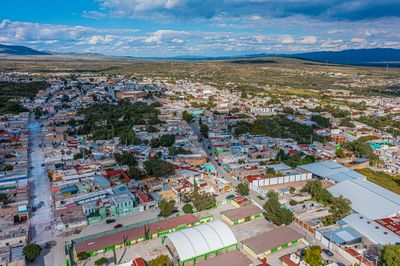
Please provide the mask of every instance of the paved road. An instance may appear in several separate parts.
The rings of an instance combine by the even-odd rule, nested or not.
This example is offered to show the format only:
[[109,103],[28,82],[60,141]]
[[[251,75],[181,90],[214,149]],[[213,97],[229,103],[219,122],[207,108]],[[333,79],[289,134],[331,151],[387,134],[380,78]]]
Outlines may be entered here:
[[[198,137],[203,139],[202,143],[203,147],[203,148],[209,156],[210,160],[218,174],[218,176],[223,178],[231,182],[235,186],[239,184],[240,182],[236,179],[234,178],[228,173],[226,171],[223,167],[218,164],[216,155],[215,154],[213,150],[214,149],[208,149],[212,147],[208,139],[203,138],[200,132],[198,122],[194,122],[190,124],[194,132]],[[263,207],[264,203],[264,201],[259,199],[258,196],[261,196],[256,192],[250,189],[250,195],[249,195],[253,202],[261,208]]]

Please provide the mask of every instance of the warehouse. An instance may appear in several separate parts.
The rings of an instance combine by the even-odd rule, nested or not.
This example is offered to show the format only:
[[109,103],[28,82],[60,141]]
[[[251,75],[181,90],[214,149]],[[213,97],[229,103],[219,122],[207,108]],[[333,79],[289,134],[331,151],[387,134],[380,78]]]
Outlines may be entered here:
[[178,261],[180,265],[193,265],[200,262],[206,261],[210,258],[230,251],[238,249],[238,243],[233,233],[226,224],[220,221],[215,221],[192,228],[187,229],[172,233],[164,237],[163,241],[173,257]]
[[262,213],[263,211],[258,207],[252,204],[249,205],[221,212],[222,218],[226,221],[231,225],[241,224],[242,223],[254,220],[258,218],[262,217]]
[[363,242],[362,241],[362,236],[357,232],[351,228],[349,227],[342,227],[344,228],[339,228],[334,230],[323,233],[324,237],[330,241],[340,245],[351,245],[359,243]]
[[197,266],[222,266],[226,265],[233,266],[247,266],[252,264],[252,261],[244,254],[238,250],[237,250],[226,253],[213,258],[206,261],[200,262],[202,263],[197,264]]
[[255,236],[242,241],[243,249],[255,259],[263,259],[268,255],[277,251],[285,248],[295,244],[302,238],[301,234],[286,225],[285,227],[280,227]]
[[325,161],[321,162],[315,162],[310,164],[304,165],[299,166],[299,168],[307,171],[312,173],[316,177],[321,179],[323,178],[332,180],[336,182],[340,182],[348,179],[353,180],[357,179],[360,180],[366,180],[365,176],[336,162],[334,161]]

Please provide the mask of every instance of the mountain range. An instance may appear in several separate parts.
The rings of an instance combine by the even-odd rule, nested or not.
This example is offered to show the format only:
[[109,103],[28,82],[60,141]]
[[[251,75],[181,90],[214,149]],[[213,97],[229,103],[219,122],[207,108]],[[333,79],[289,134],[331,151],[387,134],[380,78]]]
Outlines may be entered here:
[[86,57],[124,59],[161,60],[173,60],[194,61],[217,60],[233,60],[249,58],[274,57],[286,57],[338,64],[373,66],[383,66],[400,67],[400,49],[386,48],[358,49],[352,49],[340,51],[320,51],[303,53],[289,54],[253,54],[233,56],[220,56],[216,57],[200,56],[188,56],[162,57],[141,57],[119,56],[108,56],[100,54],[65,53],[58,53],[54,52],[40,51],[24,46],[6,45],[0,43],[0,55],[17,56],[56,56]]

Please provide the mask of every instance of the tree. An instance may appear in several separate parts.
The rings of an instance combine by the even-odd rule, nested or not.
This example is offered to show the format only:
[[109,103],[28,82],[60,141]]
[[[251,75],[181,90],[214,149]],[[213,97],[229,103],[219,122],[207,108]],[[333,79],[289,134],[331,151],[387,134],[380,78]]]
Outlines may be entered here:
[[318,124],[319,127],[326,128],[330,128],[332,126],[330,120],[326,118],[321,116],[322,115],[314,115],[311,117],[311,121],[312,121]]
[[81,153],[76,153],[78,154],[74,154],[73,159],[73,160],[77,160],[83,158],[83,154]]
[[129,167],[138,165],[138,163],[133,155],[129,152],[123,151],[125,152],[119,153],[115,153],[114,155],[116,162],[120,165],[128,165]]
[[144,168],[148,175],[150,175],[156,177],[167,177],[171,175],[175,174],[175,166],[172,164],[157,157],[154,157],[147,160],[144,163]]
[[153,138],[152,140],[151,138],[150,145],[152,148],[156,148],[160,147],[161,143],[160,144],[160,139],[158,138]]
[[4,193],[0,193],[0,202],[4,204],[7,204],[11,202],[10,196],[8,194]]
[[275,169],[273,168],[267,167],[266,170],[266,174],[269,175],[275,175],[276,173]]
[[289,192],[293,194],[294,193],[296,192],[296,188],[292,186],[291,186],[289,190]]
[[108,263],[108,259],[104,257],[102,257],[98,259],[93,263],[97,266],[101,266]]
[[38,256],[39,258],[40,252],[41,254],[41,249],[40,245],[31,243],[29,244],[27,244],[23,249],[23,253],[28,261],[33,262]]
[[320,247],[318,246],[311,246],[305,249],[305,253],[304,260],[311,266],[321,266],[322,264],[322,259],[321,255],[322,251]]
[[200,132],[204,138],[208,138],[208,133],[209,129],[207,125],[202,124],[200,127]]
[[333,220],[336,221],[342,219],[348,215],[351,211],[351,204],[350,200],[345,198],[341,195],[341,196],[333,198],[331,204],[329,211],[332,215]]
[[140,167],[136,166],[130,166],[127,173],[130,178],[137,180],[139,180],[145,177],[146,175],[145,173]]
[[249,195],[249,187],[248,185],[244,183],[239,183],[241,184],[238,184],[236,188],[236,192],[243,196],[245,196]]
[[395,245],[387,244],[388,245],[384,245],[380,251],[380,263],[385,266],[396,266],[400,265],[400,247],[399,245]]
[[148,261],[147,262],[147,266],[170,266],[171,264],[171,262],[168,256],[166,255],[161,255],[156,258],[152,260]]
[[6,164],[4,167],[4,171],[12,171],[14,167],[12,167],[14,166],[10,164]]
[[291,223],[293,219],[293,214],[288,210],[282,207],[281,206],[278,199],[278,194],[272,191],[271,190],[268,194],[269,199],[268,200],[264,205],[264,209],[266,212],[265,217],[270,221],[276,225],[280,226],[283,225],[287,225]]
[[82,260],[80,261],[88,259],[90,256],[91,255],[87,252],[81,252],[77,254],[77,256],[78,260]]
[[166,134],[161,136],[159,142],[160,140],[160,145],[164,147],[168,147],[172,146],[175,142],[175,135],[173,134]]
[[193,119],[194,118],[192,114],[189,114],[186,110],[182,113],[182,117],[186,122],[190,123]]
[[289,204],[290,206],[294,206],[298,204],[298,202],[296,200],[292,199],[290,199]]
[[167,217],[171,215],[174,209],[175,205],[175,201],[173,200],[168,201],[164,199],[159,203],[160,214],[159,215],[163,217]]
[[187,214],[189,213],[193,213],[193,206],[190,204],[186,204],[182,207],[182,211]]
[[310,193],[313,198],[317,201],[324,204],[328,204],[332,202],[333,197],[332,196],[327,190],[322,187],[322,183],[318,180],[308,181],[307,183],[302,189],[301,191]]
[[193,204],[197,211],[201,211],[206,210],[212,208],[216,206],[216,201],[215,197],[211,194],[203,192],[204,193],[194,192],[190,194],[190,198]]

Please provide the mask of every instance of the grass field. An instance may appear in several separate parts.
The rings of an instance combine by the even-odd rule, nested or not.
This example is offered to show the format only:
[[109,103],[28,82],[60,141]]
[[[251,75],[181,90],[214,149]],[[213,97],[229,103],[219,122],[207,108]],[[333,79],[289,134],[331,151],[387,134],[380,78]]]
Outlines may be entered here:
[[368,180],[389,190],[400,195],[400,177],[398,174],[397,176],[391,175],[388,174],[380,171],[374,171],[368,168],[367,168],[357,170],[356,171],[366,176]]
[[335,65],[326,65],[321,63],[291,58],[265,58],[219,61],[147,61],[135,59],[127,60],[88,58],[83,59],[63,58],[48,58],[44,57],[26,58],[0,58],[0,72],[22,71],[40,73],[45,77],[57,73],[63,73],[70,75],[85,73],[112,74],[124,74],[130,77],[135,77],[140,80],[144,78],[168,80],[172,82],[184,79],[194,82],[201,82],[212,85],[218,88],[236,89],[260,95],[296,95],[302,97],[317,96],[314,90],[339,89],[350,89],[356,92],[367,93],[372,90],[389,88],[400,77],[400,68],[394,68],[387,71],[382,68]]

